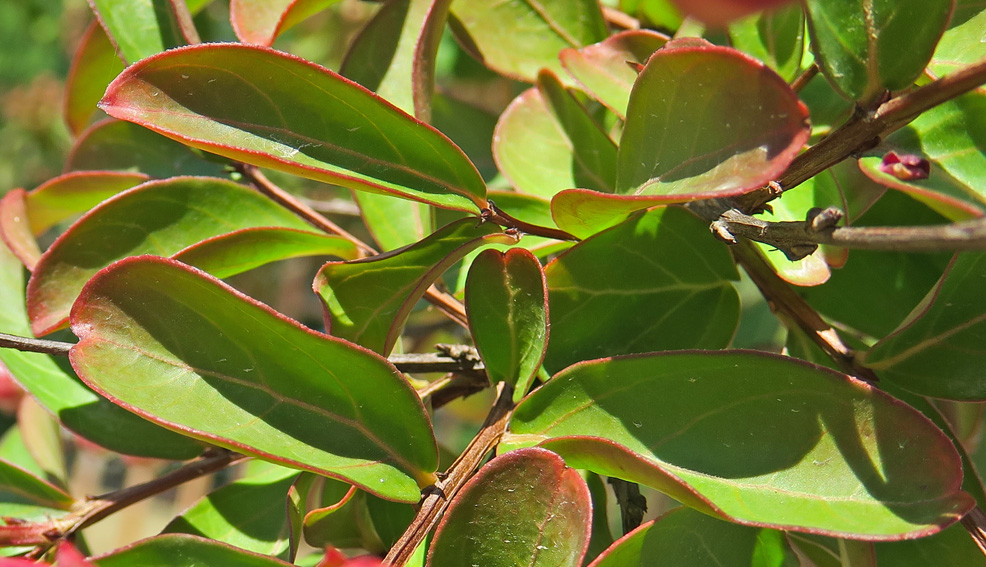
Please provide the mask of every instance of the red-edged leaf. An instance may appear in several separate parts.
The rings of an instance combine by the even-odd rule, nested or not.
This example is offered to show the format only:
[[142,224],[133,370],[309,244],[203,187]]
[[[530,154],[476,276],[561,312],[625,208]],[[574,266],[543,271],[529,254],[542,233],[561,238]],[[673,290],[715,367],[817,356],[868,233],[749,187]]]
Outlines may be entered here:
[[930,421],[914,409],[865,384],[837,373],[781,356],[745,351],[683,351],[596,360],[577,364],[556,375],[519,404],[512,415],[507,446],[539,444],[563,456],[570,466],[647,484],[702,512],[743,524],[871,540],[894,540],[933,534],[956,521],[974,505],[974,498],[961,490],[962,461],[947,437]]
[[339,1],[337,0],[230,0],[230,21],[236,35],[242,42],[270,46],[281,33],[298,23]]
[[685,14],[697,19],[712,27],[718,27],[723,26],[734,20],[755,12],[774,8],[790,2],[792,0],[673,0],[675,5]]
[[82,340],[71,350],[70,362],[85,382],[118,405],[174,431],[281,464],[346,480],[382,497],[407,502],[419,501],[419,486],[433,482],[438,455],[430,423],[418,396],[397,370],[384,359],[353,344],[309,330],[200,271],[172,260],[147,255],[123,260],[100,272],[86,285],[72,311],[72,330]]
[[581,565],[589,540],[592,508],[588,488],[576,470],[567,467],[558,455],[542,449],[530,448],[514,451],[496,458],[482,468],[462,489],[456,497],[438,527],[428,554],[428,567],[454,565],[480,565],[490,567],[525,565],[533,567],[575,567]]
[[392,252],[369,258],[347,262],[329,262],[318,272],[313,286],[325,305],[326,326],[332,334],[360,344],[378,353],[385,354],[392,350],[411,310],[427,289],[445,271],[469,252],[482,245],[496,242],[513,244],[517,238],[501,232],[493,223],[479,223],[474,219],[462,219],[443,227],[422,241]]
[[102,27],[95,20],[88,27],[77,48],[66,80],[63,113],[70,131],[75,135],[80,134],[88,125],[107,86],[125,67],[116,54],[113,46]]
[[132,65],[111,84],[100,106],[110,115],[137,123],[186,144],[241,161],[360,190],[388,193],[446,208],[476,213],[485,206],[485,184],[471,162],[450,140],[433,128],[412,118],[360,86],[308,61],[267,48],[233,44],[211,44],[175,49]]
[[292,567],[292,564],[267,556],[243,550],[224,543],[200,537],[182,534],[166,534],[142,540],[102,555],[92,557],[90,561],[98,567],[134,567],[138,566],[157,567],[190,567],[194,566],[227,567]]
[[515,387],[514,398],[518,401],[528,390],[544,359],[548,341],[548,323],[547,286],[541,265],[533,254],[523,248],[513,248],[504,253],[490,249],[480,253],[471,265],[466,285],[466,306],[471,333],[484,364],[491,383],[505,382]]

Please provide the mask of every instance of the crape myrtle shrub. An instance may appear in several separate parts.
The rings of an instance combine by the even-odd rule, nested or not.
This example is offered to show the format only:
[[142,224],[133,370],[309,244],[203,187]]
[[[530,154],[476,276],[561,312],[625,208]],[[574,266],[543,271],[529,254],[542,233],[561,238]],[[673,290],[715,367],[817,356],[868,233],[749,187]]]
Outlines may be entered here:
[[[986,89],[986,9],[981,2],[940,0],[668,1],[656,0],[391,0],[375,3],[323,0],[142,1],[90,0],[94,20],[80,43],[66,84],[64,117],[74,141],[62,174],[33,189],[10,189],[0,202],[0,360],[28,397],[0,445],[0,565],[199,565],[664,566],[984,566],[985,494],[977,472],[986,387]],[[171,521],[162,533],[92,557],[82,529],[159,493],[235,466],[239,479],[215,489]],[[157,478],[99,496],[71,493],[65,450],[85,443],[125,456],[174,460]],[[312,270],[270,292],[256,282],[277,273],[267,264],[304,256]],[[479,392],[485,422],[473,424],[446,404]],[[292,319],[250,295],[273,303],[318,301],[318,314],[295,308]]]

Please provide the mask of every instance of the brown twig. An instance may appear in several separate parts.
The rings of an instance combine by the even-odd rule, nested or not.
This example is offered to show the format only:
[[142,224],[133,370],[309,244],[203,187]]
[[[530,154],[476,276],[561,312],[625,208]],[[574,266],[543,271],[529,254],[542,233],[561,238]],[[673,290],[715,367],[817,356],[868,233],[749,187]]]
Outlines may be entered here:
[[443,475],[440,483],[426,489],[416,517],[384,559],[384,564],[403,567],[410,557],[436,524],[440,516],[461,488],[479,466],[486,454],[490,452],[499,441],[506,429],[513,408],[512,388],[501,382],[498,386],[497,398],[479,432],[473,439],[465,450]]
[[813,63],[796,77],[791,83],[791,89],[796,93],[801,91],[819,72],[819,68],[817,63]]
[[784,315],[793,322],[845,372],[872,383],[879,380],[872,370],[857,363],[855,357],[855,352],[842,341],[837,331],[824,321],[818,313],[785,282],[781,280],[755,247],[749,240],[742,239],[731,249],[738,264],[742,266],[768,303],[773,311]]
[[0,348],[7,348],[27,352],[34,352],[48,354],[58,356],[68,356],[69,351],[73,345],[72,343],[42,339],[23,337],[4,333],[0,333]]
[[558,229],[536,225],[514,218],[497,207],[492,200],[487,200],[488,208],[482,210],[482,219],[485,221],[493,222],[503,227],[516,230],[527,234],[565,241],[570,241],[579,242],[581,239],[564,231]]

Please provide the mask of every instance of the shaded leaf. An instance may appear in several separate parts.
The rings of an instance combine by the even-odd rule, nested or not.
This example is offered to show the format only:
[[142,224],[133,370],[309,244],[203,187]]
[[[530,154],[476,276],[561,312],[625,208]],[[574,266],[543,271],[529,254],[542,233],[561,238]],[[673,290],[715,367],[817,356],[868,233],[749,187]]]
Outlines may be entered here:
[[966,530],[961,525],[955,525],[939,533],[926,538],[897,542],[881,542],[875,544],[878,565],[890,565],[894,567],[924,567],[930,565],[950,565],[968,567],[986,567],[986,557],[977,546]]
[[362,506],[361,498],[356,498],[362,493],[354,486],[332,479],[325,479],[324,481],[316,480],[322,486],[317,486],[320,506],[305,513],[303,521],[303,532],[306,543],[316,547],[323,548],[329,545],[345,548],[370,546],[364,542],[364,531],[359,519]]
[[185,45],[188,41],[183,33],[179,15],[175,13],[173,3],[168,0],[88,0],[98,20],[123,60],[132,63],[174,47]]
[[87,280],[100,269],[121,258],[147,253],[168,256],[205,239],[242,229],[261,226],[279,226],[300,229],[309,227],[292,213],[264,196],[241,185],[219,179],[186,177],[145,183],[103,203],[81,218],[59,237],[41,257],[28,284],[28,310],[35,334],[40,336],[65,325],[73,301]]
[[[200,454],[203,448],[200,443],[161,428],[122,409],[96,394],[78,380],[70,368],[61,368],[51,356],[39,353],[22,352],[11,349],[0,349],[0,359],[21,386],[35,397],[40,404],[57,418],[61,424],[76,434],[103,447],[123,454],[170,459],[188,459]],[[29,336],[31,332],[25,306],[23,266],[0,241],[0,306],[0,331],[21,336]]]
[[196,151],[147,129],[125,121],[105,120],[92,126],[80,135],[69,154],[65,167],[65,171],[88,170],[124,170],[143,173],[154,178],[166,178],[181,174],[221,177],[226,173],[226,167],[217,161],[207,161]]
[[184,533],[202,536],[250,551],[285,558],[288,548],[286,506],[288,490],[300,473],[296,470],[289,469],[261,461],[255,461],[250,464],[245,476],[202,497],[193,506],[171,521],[162,533]]
[[986,274],[986,253],[967,252],[956,255],[935,287],[896,330],[872,347],[866,354],[866,364],[884,378],[910,391],[928,396],[963,400],[986,400],[986,383],[983,379],[982,367],[986,356],[986,306],[983,299],[982,287]]
[[242,229],[222,235],[209,238],[184,249],[173,256],[177,260],[196,267],[219,278],[224,278],[247,271],[268,263],[284,259],[309,256],[333,256],[345,259],[357,258],[360,252],[352,242],[338,236],[300,230],[293,228],[257,227]]
[[824,74],[847,98],[867,103],[873,101],[883,90],[899,90],[910,86],[920,75],[930,60],[936,44],[944,31],[955,0],[857,0],[838,2],[830,2],[823,0],[806,0],[805,5],[813,52]]
[[337,2],[339,0],[231,0],[230,5],[230,21],[236,35],[242,42],[270,46],[279,35],[289,28]]
[[788,5],[777,9],[768,11],[731,23],[728,31],[734,47],[764,62],[787,81],[792,81],[801,70],[801,64],[804,53],[805,35],[805,17],[800,3],[793,2]]
[[172,260],[143,256],[119,261],[88,282],[72,312],[72,330],[82,339],[69,356],[83,380],[121,406],[170,429],[281,464],[340,478],[387,498],[415,503],[419,498],[418,483],[430,483],[438,460],[430,423],[415,392],[385,359],[353,345],[304,328],[201,272]]
[[79,135],[89,123],[107,86],[126,67],[117,55],[113,46],[105,32],[98,22],[93,21],[86,30],[74,55],[66,82],[63,107],[65,120],[72,134]]
[[499,232],[499,228],[491,223],[477,224],[476,219],[466,218],[447,225],[418,243],[379,256],[347,262],[330,262],[324,265],[316,276],[313,286],[325,305],[326,326],[333,335],[350,340],[381,354],[388,354],[394,347],[410,311],[432,283],[453,264],[470,251],[484,244],[495,242],[507,243],[517,241],[514,237]]
[[718,520],[686,508],[677,508],[648,523],[642,525],[619,540],[591,563],[588,567],[655,567],[659,566],[720,567],[749,567],[758,566],[795,567],[800,565],[795,554],[786,541],[783,533],[775,530],[742,526]]
[[47,481],[60,487],[67,487],[67,468],[61,428],[57,420],[32,397],[28,396],[20,401],[17,411],[17,424],[22,433],[22,439],[31,459],[42,471],[42,477]]
[[0,516],[29,521],[34,520],[41,521],[53,516],[58,516],[70,511],[75,502],[73,498],[61,489],[25,470],[4,460],[0,460]]
[[548,343],[548,298],[544,272],[535,256],[523,248],[513,248],[504,253],[494,250],[484,250],[472,263],[466,285],[465,303],[471,332],[491,383],[505,382],[514,388],[514,398],[517,402],[529,389],[543,361]]
[[739,278],[725,245],[709,237],[707,224],[680,208],[660,208],[635,217],[576,245],[546,266],[552,324],[551,340],[545,364],[549,370],[556,371],[575,362],[604,356],[685,348],[722,348],[728,345],[739,320],[739,298],[730,281]]
[[111,84],[100,105],[108,114],[146,127],[191,146],[245,162],[360,190],[388,193],[450,209],[476,213],[485,205],[485,184],[473,165],[451,141],[434,129],[414,119],[359,86],[326,69],[293,56],[262,47],[233,44],[212,44],[176,49],[132,65]]
[[489,67],[506,76],[533,82],[541,68],[548,68],[559,75],[562,71],[558,58],[559,52],[567,48],[577,48],[603,40],[609,35],[597,0],[574,0],[563,2],[536,0],[506,0],[502,2],[488,2],[484,0],[456,0],[453,11],[457,25],[452,29],[469,38],[463,42],[474,47],[476,57]]
[[964,66],[986,59],[986,10],[979,0],[957,0],[948,27],[937,44],[928,71],[933,75],[939,77],[946,75]]
[[961,461],[948,439],[921,414],[881,392],[841,374],[776,355],[741,351],[695,351],[631,356],[580,363],[562,371],[520,403],[512,416],[507,444],[539,444],[562,455],[571,466],[651,486],[696,509],[721,518],[747,524],[872,540],[892,540],[934,533],[956,521],[974,504],[971,496],[961,491]]
[[460,565],[507,566],[517,565],[571,567],[580,566],[588,545],[592,508],[588,488],[576,470],[566,467],[562,459],[550,451],[528,447],[495,458],[469,480],[450,506],[436,531],[428,556],[428,566]]
[[669,40],[667,36],[648,30],[642,29],[623,31],[610,36],[603,41],[579,49],[569,48],[561,52],[560,59],[563,66],[590,94],[622,118],[626,118],[626,112],[631,90],[638,74],[632,64],[643,65],[655,51],[662,47]]
[[289,563],[263,555],[239,549],[230,545],[195,536],[180,534],[166,534],[142,540],[89,560],[98,567],[192,567],[207,566],[250,567],[290,567]]

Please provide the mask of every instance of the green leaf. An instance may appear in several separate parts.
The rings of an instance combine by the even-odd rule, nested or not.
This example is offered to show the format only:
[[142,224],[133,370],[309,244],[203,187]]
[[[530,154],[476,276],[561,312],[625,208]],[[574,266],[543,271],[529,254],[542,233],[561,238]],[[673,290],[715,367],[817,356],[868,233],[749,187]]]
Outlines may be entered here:
[[563,73],[557,56],[565,48],[577,48],[601,41],[607,37],[606,25],[597,0],[574,0],[563,2],[536,0],[507,0],[500,2],[489,2],[485,0],[456,0],[453,11],[455,18],[453,30],[466,38],[463,43],[470,46],[479,60],[492,69],[506,76],[533,82],[541,69],[546,68],[558,74]]
[[576,245],[550,263],[545,270],[549,289],[552,332],[545,366],[553,372],[575,362],[605,356],[684,348],[723,348],[729,344],[738,323],[740,309],[738,296],[730,281],[739,278],[725,245],[709,237],[707,224],[680,208],[659,208],[633,218]]
[[505,382],[515,388],[514,400],[519,401],[530,387],[543,361],[548,341],[548,310],[545,276],[538,259],[526,249],[513,248],[504,253],[494,250],[484,250],[472,263],[466,285],[465,303],[471,332],[491,383]]
[[62,490],[27,471],[4,460],[0,460],[0,516],[28,521],[35,520],[41,521],[53,516],[58,516],[71,510],[75,500]]
[[325,479],[316,489],[320,490],[318,497],[319,507],[309,511],[304,517],[303,530],[306,543],[315,547],[323,548],[329,545],[342,548],[361,547],[372,547],[364,541],[365,525],[360,522],[365,502],[360,496],[363,492],[348,484],[330,479]]
[[579,49],[569,48],[561,52],[560,59],[563,66],[589,93],[621,118],[625,118],[631,90],[639,74],[632,64],[644,65],[651,55],[669,41],[667,36],[648,30],[642,29],[623,31],[610,36],[603,41]]
[[986,253],[967,252],[956,255],[935,287],[896,330],[872,347],[866,354],[865,363],[883,378],[913,392],[928,396],[961,400],[986,400],[986,383],[983,379],[982,369],[986,355],[982,347],[986,331],[986,306],[983,299],[982,282],[986,275]]
[[36,238],[53,226],[71,217],[88,210],[104,200],[147,180],[146,175],[120,172],[78,172],[57,176],[28,193],[20,189],[12,189],[0,201],[0,233],[12,252],[32,271],[42,255]]
[[774,530],[741,526],[716,519],[686,508],[677,508],[648,523],[642,525],[619,540],[591,563],[588,567],[663,567],[670,566],[707,567],[797,567],[801,564],[782,533]]
[[397,195],[441,207],[476,213],[485,205],[485,184],[471,162],[450,140],[433,128],[412,118],[361,87],[324,68],[269,48],[233,44],[211,44],[175,49],[132,65],[110,85],[100,107],[112,116],[139,124],[188,145],[241,161],[356,189]]
[[767,11],[733,22],[729,26],[729,36],[734,47],[764,62],[788,82],[792,81],[800,71],[804,53],[805,35],[805,17],[800,3],[790,3],[789,5]]
[[225,166],[217,161],[207,161],[196,151],[147,129],[125,121],[105,120],[92,126],[79,136],[66,161],[65,171],[88,170],[123,170],[143,173],[151,177],[162,179],[181,174],[221,177],[227,172]]
[[28,284],[28,310],[35,334],[40,336],[65,325],[72,303],[84,284],[98,271],[118,259],[146,253],[168,256],[205,239],[242,229],[263,226],[278,226],[300,229],[309,228],[302,220],[264,196],[243,186],[219,179],[186,177],[145,183],[103,203],[78,220],[41,257]]
[[552,452],[530,447],[496,457],[467,482],[450,506],[437,530],[428,555],[428,566],[465,565],[482,565],[486,567],[525,565],[533,567],[577,567],[581,565],[589,542],[592,508],[588,488],[576,470],[566,467],[564,461]]
[[230,21],[234,31],[241,42],[270,46],[280,34],[298,23],[336,3],[339,0],[231,0],[230,5]]
[[333,335],[350,340],[381,354],[389,353],[394,347],[410,311],[432,283],[453,264],[470,251],[482,245],[494,242],[513,243],[516,239],[499,231],[499,227],[489,223],[478,224],[476,219],[467,218],[452,223],[440,229],[420,242],[392,252],[365,259],[346,262],[330,262],[324,265],[315,277],[314,288],[324,302],[326,309],[326,326]]
[[810,565],[814,567],[877,567],[877,562],[874,542],[833,538],[808,534],[787,533],[787,538],[792,547],[797,550],[798,555],[801,560],[800,565]]
[[824,74],[849,99],[870,103],[885,90],[899,90],[909,87],[920,75],[930,60],[936,44],[944,31],[955,0],[858,0],[835,2],[820,0],[806,0],[805,5],[813,52]]
[[955,525],[939,533],[926,538],[897,542],[875,543],[878,565],[898,567],[925,567],[931,565],[973,567],[986,567],[986,558],[969,534],[961,525]]
[[233,546],[200,537],[182,534],[168,534],[149,538],[91,559],[93,563],[99,567],[190,567],[213,566],[236,567],[292,567],[289,563],[263,555],[239,549]]
[[700,511],[737,523],[872,540],[892,540],[931,534],[956,521],[975,503],[971,496],[961,491],[962,468],[958,454],[941,431],[916,411],[881,392],[840,374],[782,356],[742,351],[653,353],[577,364],[556,375],[517,406],[512,418],[506,444],[538,444],[561,454],[570,466],[649,485]]
[[26,396],[19,403],[17,414],[17,426],[20,430],[22,439],[31,457],[30,461],[36,464],[42,471],[41,476],[46,480],[60,487],[67,487],[67,472],[65,452],[61,428],[57,420],[31,396]]
[[106,87],[125,67],[117,55],[113,46],[102,27],[95,20],[87,28],[74,55],[65,88],[64,116],[71,133],[77,136],[84,130],[97,110],[96,106],[103,94]]
[[345,259],[357,258],[360,252],[353,243],[339,236],[288,228],[268,227],[242,229],[226,234],[209,238],[184,249],[173,256],[177,260],[196,267],[219,278],[224,278],[247,271],[268,263],[290,258],[310,256],[333,256]]
[[189,43],[183,33],[179,17],[175,12],[171,0],[88,0],[99,22],[122,58],[129,64],[171,48]]
[[986,10],[978,0],[957,0],[948,27],[937,44],[933,57],[928,67],[928,71],[939,78],[960,68],[986,59]]
[[[31,393],[41,405],[57,418],[62,425],[79,436],[110,450],[129,455],[182,460],[192,458],[204,449],[200,443],[161,428],[122,409],[96,394],[78,380],[69,368],[61,368],[51,356],[39,353],[22,352],[11,349],[0,349],[0,359],[21,386]],[[0,240],[0,306],[0,332],[29,337],[31,332],[25,306],[23,266]]]
[[206,495],[166,526],[163,533],[185,533],[205,537],[258,553],[285,558],[288,547],[286,505],[288,491],[300,472],[261,461],[255,461],[249,464],[250,469],[245,476]]
[[429,420],[414,390],[385,359],[344,341],[314,332],[250,299],[208,275],[173,260],[146,256],[122,260],[102,271],[87,284],[72,312],[72,330],[82,339],[69,356],[83,380],[121,406],[170,429],[276,463],[346,480],[382,497],[413,503],[419,499],[418,483],[429,484],[437,464],[437,451]]

